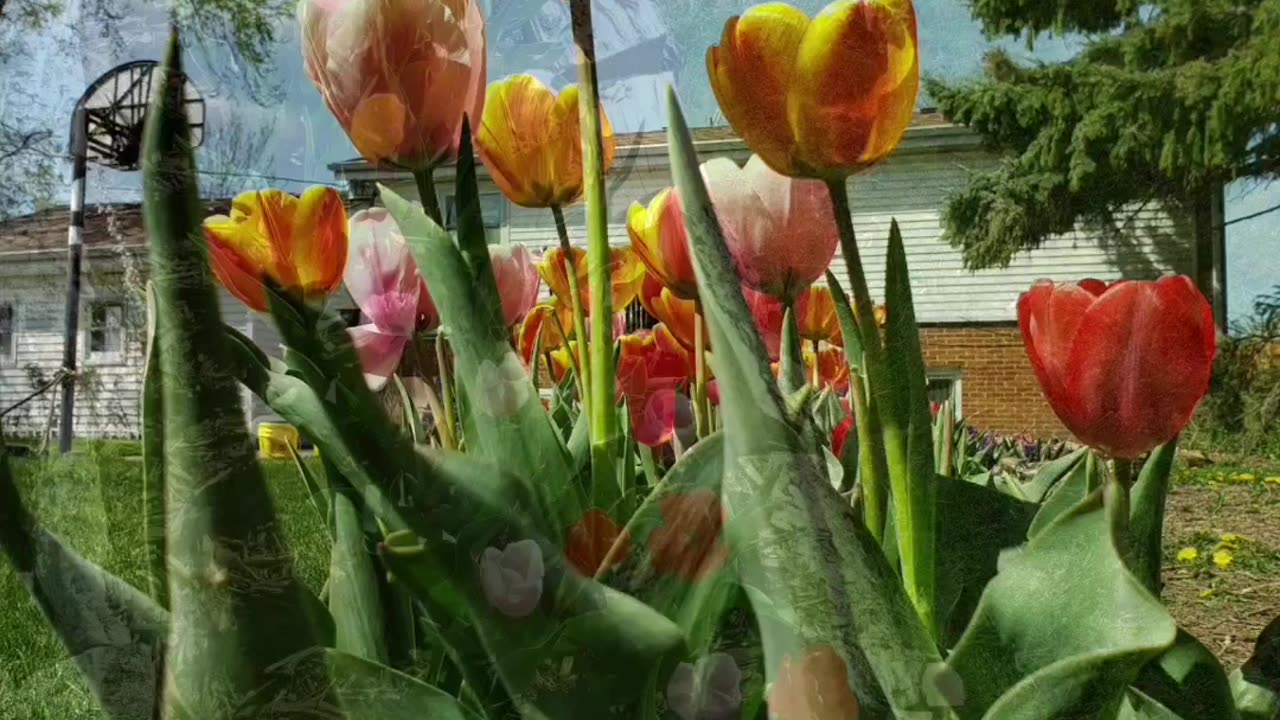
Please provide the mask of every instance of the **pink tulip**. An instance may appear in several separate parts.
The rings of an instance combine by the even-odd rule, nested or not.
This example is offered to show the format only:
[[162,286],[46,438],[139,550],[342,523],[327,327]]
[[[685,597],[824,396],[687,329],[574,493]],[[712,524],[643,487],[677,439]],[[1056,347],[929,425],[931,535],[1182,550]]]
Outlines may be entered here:
[[477,0],[301,0],[298,10],[306,72],[361,155],[374,164],[387,163],[418,170],[456,159],[464,113],[474,126],[482,116],[487,78],[485,25]]
[[535,260],[525,246],[517,244],[510,245],[490,245],[490,254],[492,266],[502,304],[504,320],[507,327],[511,327],[521,320],[537,302],[541,280]]
[[701,168],[738,272],[744,284],[784,302],[789,302],[824,274],[831,262],[839,241],[829,191],[821,181],[790,179],[771,170],[759,156],[753,156],[743,168],[728,158],[717,158],[704,163]]
[[400,357],[416,331],[429,329],[438,324],[438,318],[430,296],[397,224],[384,208],[373,208],[353,214],[349,224],[350,245],[344,277],[348,291],[360,309],[365,323],[349,330],[368,383],[373,390],[380,388],[399,365]]

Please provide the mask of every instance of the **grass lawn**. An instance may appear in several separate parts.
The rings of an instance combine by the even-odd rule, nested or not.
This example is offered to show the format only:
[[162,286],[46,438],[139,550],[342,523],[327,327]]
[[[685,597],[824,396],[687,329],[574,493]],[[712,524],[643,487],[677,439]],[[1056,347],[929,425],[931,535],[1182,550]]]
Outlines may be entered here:
[[[1280,466],[1259,461],[1244,467],[1213,466],[1180,470],[1170,495],[1166,530],[1165,599],[1178,621],[1233,667],[1247,658],[1258,632],[1280,609]],[[145,554],[142,522],[140,464],[135,447],[127,444],[89,444],[75,460],[16,460],[15,467],[28,504],[41,520],[80,553],[137,586],[144,584]],[[98,717],[72,663],[64,658],[62,650],[9,565],[0,560],[0,718],[7,720],[74,720]],[[318,591],[328,570],[328,545],[320,523],[291,462],[264,462],[265,473],[305,582]],[[1183,552],[1195,547],[1195,559]]]
[[[141,501],[141,466],[136,445],[96,444],[87,446],[75,459],[12,460],[24,498],[38,518],[81,554],[138,587],[144,587],[146,566]],[[0,718],[7,720],[72,720],[100,718],[74,667],[7,561],[0,558]],[[265,461],[263,467],[304,581],[318,592],[327,574],[329,556],[324,530],[291,461]]]

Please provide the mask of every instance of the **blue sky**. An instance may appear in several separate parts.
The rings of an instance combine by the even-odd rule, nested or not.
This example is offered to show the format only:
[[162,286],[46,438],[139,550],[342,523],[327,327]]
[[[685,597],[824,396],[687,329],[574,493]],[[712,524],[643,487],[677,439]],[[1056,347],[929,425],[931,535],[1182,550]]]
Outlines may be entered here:
[[[618,131],[657,130],[666,124],[661,98],[667,83],[675,83],[693,124],[715,123],[715,106],[703,68],[704,49],[719,38],[723,20],[755,3],[744,0],[595,0],[598,48],[602,58],[614,55],[616,62],[602,61],[602,98]],[[218,47],[191,51],[188,69],[208,101],[209,131],[213,138],[236,118],[245,128],[271,128],[262,151],[236,161],[234,168],[218,165],[222,170],[250,176],[223,178],[230,191],[272,185],[296,191],[306,184],[334,181],[326,166],[356,154],[303,73],[295,23],[282,28],[266,92],[251,93],[243,69],[231,65]],[[22,65],[0,72],[0,112],[23,114],[64,128],[77,95],[94,77],[120,61],[161,56],[166,35],[165,14],[143,0],[123,31],[124,47],[116,47],[79,20],[76,1],[62,21],[27,42]],[[559,0],[481,0],[490,18],[490,79],[528,70],[555,85],[570,81],[573,70],[566,2]],[[952,79],[975,76],[980,70],[983,52],[991,46],[969,14],[967,4],[953,0],[916,0],[924,72]],[[1228,226],[1228,292],[1231,315],[1247,311],[1254,295],[1280,282],[1280,216],[1278,212]],[[1228,189],[1227,219],[1236,218],[1280,204],[1280,185],[1249,184]],[[138,177],[97,170],[92,172],[90,201],[135,198]],[[1033,57],[1050,61],[1069,57],[1077,46],[1073,40],[1038,39]],[[35,103],[14,101],[5,82],[38,89]],[[794,4],[812,13],[824,5],[826,0],[800,0]],[[999,44],[1024,57],[1033,56],[1023,44],[1003,41]],[[519,21],[500,22],[514,14],[522,15]],[[293,178],[300,183],[260,177]]]

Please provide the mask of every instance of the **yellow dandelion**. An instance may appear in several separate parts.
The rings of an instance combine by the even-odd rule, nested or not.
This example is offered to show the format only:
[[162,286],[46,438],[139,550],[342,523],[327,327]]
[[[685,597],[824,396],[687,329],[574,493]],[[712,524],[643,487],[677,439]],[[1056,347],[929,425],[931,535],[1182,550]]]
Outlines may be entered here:
[[1249,473],[1238,473],[1231,476],[1232,480],[1239,483],[1250,483],[1256,481],[1256,475]]
[[1176,556],[1177,561],[1186,563],[1193,562],[1199,558],[1199,551],[1194,547],[1184,547]]
[[1234,546],[1242,540],[1242,537],[1233,533],[1227,533],[1220,536],[1220,545],[1225,546]]
[[1215,594],[1213,589],[1206,589],[1199,594],[1200,599],[1206,599],[1211,597]]
[[1213,554],[1213,562],[1219,569],[1224,569],[1230,566],[1233,560],[1233,555],[1228,549],[1218,549]]
[[1269,484],[1273,484],[1280,485],[1280,476],[1269,476],[1264,478],[1264,483]]

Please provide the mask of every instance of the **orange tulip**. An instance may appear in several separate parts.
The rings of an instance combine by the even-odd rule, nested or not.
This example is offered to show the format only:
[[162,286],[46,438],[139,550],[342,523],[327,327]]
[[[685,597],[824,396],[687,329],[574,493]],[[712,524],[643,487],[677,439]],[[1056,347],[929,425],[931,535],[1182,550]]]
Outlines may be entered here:
[[838,395],[843,395],[849,390],[850,372],[844,351],[840,348],[829,346],[820,349],[817,353],[809,352],[804,352],[804,360],[809,376],[813,378],[815,363],[818,383],[819,387],[825,387],[830,389]]
[[697,298],[697,286],[683,216],[682,207],[674,188],[661,191],[647,206],[634,202],[628,213],[627,224],[633,250],[650,272],[680,299],[692,300]]
[[593,509],[584,514],[580,519],[567,533],[565,552],[569,565],[585,576],[590,577],[597,573],[608,557],[609,552],[615,543],[620,543],[619,552],[611,559],[610,568],[625,561],[629,553],[630,540],[625,530],[619,527],[607,513],[598,509]]
[[328,187],[312,187],[298,198],[279,190],[252,191],[236,196],[229,216],[216,215],[206,219],[203,226],[213,272],[224,287],[248,307],[263,313],[268,307],[264,280],[269,280],[296,298],[304,300],[321,298],[334,292],[342,283],[348,248],[348,230],[345,206],[338,192]]
[[[691,351],[695,349],[697,316],[695,312],[696,302],[689,300],[681,300],[668,288],[662,287],[656,297],[651,298],[646,309],[658,322],[666,326],[674,337],[686,348]],[[710,348],[709,338],[704,335],[704,346]]]
[[[490,85],[486,95],[483,120],[476,132],[476,146],[483,161],[501,191],[513,202],[524,207],[545,208],[570,204],[579,199],[583,188],[582,145],[579,122],[578,88],[571,84],[557,95],[539,80],[529,75],[516,75]],[[601,115],[605,171],[611,166],[616,150],[616,138],[602,108]]]
[[[611,262],[610,275],[612,290],[612,310],[619,312],[636,299],[644,278],[644,268],[630,248],[611,248]],[[545,253],[537,266],[538,272],[556,297],[568,308],[571,302],[571,294],[561,248],[553,248]],[[587,252],[574,246],[571,250],[584,310],[589,307]]]
[[361,155],[374,164],[388,163],[419,171],[457,158],[463,115],[475,120],[482,117],[487,72],[485,26],[478,0],[301,0],[298,10],[306,72]]
[[725,23],[721,44],[708,49],[707,58],[708,75],[720,106],[733,129],[777,172],[794,177],[841,179],[881,161],[897,146],[911,121],[920,84],[916,19],[911,0],[836,0],[811,20],[804,12],[779,2],[758,5]]
[[842,337],[833,297],[830,288],[823,286],[810,286],[797,297],[793,308],[802,338],[814,341],[824,341],[836,343]]

